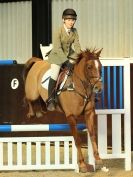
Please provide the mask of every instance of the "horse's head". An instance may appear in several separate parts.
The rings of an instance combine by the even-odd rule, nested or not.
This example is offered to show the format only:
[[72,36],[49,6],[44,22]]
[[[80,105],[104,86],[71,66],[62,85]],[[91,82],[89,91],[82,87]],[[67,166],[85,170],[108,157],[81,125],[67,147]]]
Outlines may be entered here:
[[101,75],[102,65],[99,59],[101,51],[102,51],[102,49],[98,51],[98,50],[95,49],[91,51],[92,50],[87,49],[86,50],[82,52],[79,56],[79,60],[83,59],[82,60],[82,62],[85,64],[81,65],[84,67],[84,73],[85,79],[86,79],[88,84],[91,88],[94,93],[98,93],[102,91],[102,80]]

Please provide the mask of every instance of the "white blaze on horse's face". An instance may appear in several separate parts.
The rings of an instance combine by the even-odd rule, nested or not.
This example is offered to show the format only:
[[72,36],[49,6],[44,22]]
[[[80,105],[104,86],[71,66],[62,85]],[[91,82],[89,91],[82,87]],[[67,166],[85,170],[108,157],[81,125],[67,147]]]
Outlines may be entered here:
[[99,71],[100,66],[100,62],[98,60],[94,60],[95,62],[95,66],[97,70],[97,74],[96,72],[97,76],[97,78],[101,78],[101,74],[100,76],[101,73]]
[[96,59],[95,61],[95,65],[98,70],[99,63]]
[[87,66],[88,70],[88,79],[89,83],[91,86],[94,93],[96,93],[101,92],[102,88],[101,72],[101,68],[102,66],[99,60],[98,59],[94,59],[92,60],[88,60],[88,68]]
[[101,62],[100,64],[99,60],[94,60],[96,71],[95,84],[94,83],[93,91],[96,93],[101,92],[102,88],[102,84],[101,73]]
[[96,59],[95,61],[95,65],[97,69],[97,73],[99,76],[99,68],[98,70],[99,66],[99,63]]

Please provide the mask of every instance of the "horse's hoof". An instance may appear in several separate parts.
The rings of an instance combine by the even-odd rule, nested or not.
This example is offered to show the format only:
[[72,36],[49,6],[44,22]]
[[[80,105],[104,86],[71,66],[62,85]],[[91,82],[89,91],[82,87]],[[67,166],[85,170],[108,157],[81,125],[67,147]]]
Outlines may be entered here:
[[101,169],[101,168],[103,165],[103,161],[100,159],[95,161],[96,167],[97,170]]
[[39,118],[43,117],[43,113],[41,112],[36,112],[36,117]]
[[28,113],[27,116],[28,119],[32,118],[36,115],[34,114]]
[[79,167],[79,171],[82,173],[90,172],[94,172],[94,168],[93,165],[87,164],[85,164],[87,165],[83,167]]

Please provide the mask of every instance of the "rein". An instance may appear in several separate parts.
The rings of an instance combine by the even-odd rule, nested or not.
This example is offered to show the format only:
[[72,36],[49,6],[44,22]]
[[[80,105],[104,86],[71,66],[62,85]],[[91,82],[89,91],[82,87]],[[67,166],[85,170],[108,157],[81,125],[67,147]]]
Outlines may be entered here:
[[[74,74],[75,74],[75,75],[80,81],[81,82],[86,94],[86,95],[81,94],[81,93],[74,88],[74,91],[83,98],[85,103],[88,103],[89,102],[92,95],[92,92],[93,88],[91,83],[89,81],[89,84],[85,81],[80,78],[76,73],[72,73]],[[91,86],[91,93],[88,97],[87,90],[88,87],[85,86]]]
[[[73,89],[70,91],[73,91],[77,93],[79,95],[84,99],[85,105],[84,107],[86,107],[87,103],[89,102],[92,95],[92,92],[94,85],[93,88],[91,83],[88,84],[86,81],[81,80],[79,76],[75,73],[73,71],[73,75],[74,73],[75,75],[80,81],[81,82],[86,94],[87,95],[84,95],[77,90],[76,90],[74,86]],[[89,86],[90,84],[91,88],[91,95],[89,96],[88,97],[87,90],[88,87],[85,86]],[[64,87],[60,90],[57,91],[67,91],[69,87],[68,84],[66,87]],[[72,81],[73,86],[74,84],[73,79]],[[71,75],[68,76],[72,76],[72,72]]]
[[[82,111],[83,113],[87,105],[91,98],[92,94],[92,92],[93,88],[91,84],[88,84],[91,85],[91,93],[89,97],[87,93],[86,85],[89,85],[86,83],[87,82],[82,80],[78,77],[77,73],[76,75],[73,71],[73,75],[74,73],[75,75],[80,81],[81,82],[86,93],[86,95],[81,94],[80,92],[75,89],[75,87],[72,88],[74,89],[70,90],[75,92],[83,98],[84,102],[84,106]],[[57,91],[68,91],[69,86],[67,86],[65,87],[60,90]],[[74,84],[73,79],[72,81],[73,86]],[[72,72],[71,75],[68,76],[72,76]]]

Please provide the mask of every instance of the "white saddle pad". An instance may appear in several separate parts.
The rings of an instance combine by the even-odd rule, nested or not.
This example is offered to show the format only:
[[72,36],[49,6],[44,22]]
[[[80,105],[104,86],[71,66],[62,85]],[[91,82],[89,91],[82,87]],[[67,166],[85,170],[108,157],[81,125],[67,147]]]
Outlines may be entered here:
[[43,76],[41,82],[42,87],[46,89],[47,91],[48,89],[49,81],[51,74],[51,68],[48,70],[47,71]]

